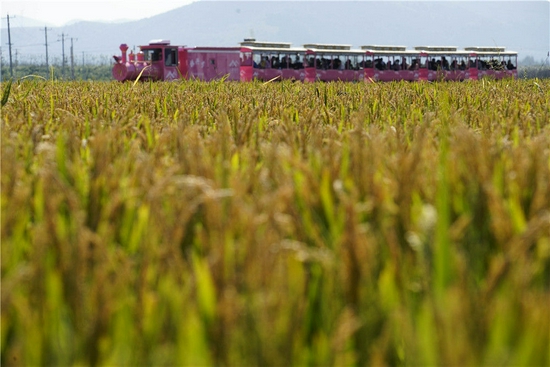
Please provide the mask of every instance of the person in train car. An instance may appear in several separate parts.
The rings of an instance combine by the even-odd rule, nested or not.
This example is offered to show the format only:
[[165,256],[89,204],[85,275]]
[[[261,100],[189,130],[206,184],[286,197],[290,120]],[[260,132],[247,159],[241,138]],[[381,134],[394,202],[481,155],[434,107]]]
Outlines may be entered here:
[[452,61],[450,65],[450,69],[451,71],[455,71],[458,67],[458,63],[456,59]]
[[299,55],[297,53],[296,56],[294,64],[293,62],[293,67],[295,70],[302,69],[303,67],[303,62],[301,60]]
[[344,68],[346,70],[352,70],[353,68],[352,69],[352,64],[351,59],[348,58],[345,63]]
[[280,61],[279,63],[279,58],[275,56],[272,56],[271,61],[271,67],[274,69],[278,69],[279,67]]
[[459,67],[460,70],[466,70],[466,64],[464,60],[462,60]]
[[515,68],[515,67],[512,63],[510,59],[509,59],[506,65],[506,68],[509,70],[514,70]]
[[339,57],[336,57],[333,61],[333,68],[336,70],[340,70],[341,64],[341,59],[340,61]]
[[266,69],[267,64],[266,57],[267,56],[261,56],[261,60],[259,66],[260,69]]
[[280,67],[281,69],[285,69],[288,68],[287,61],[287,57],[286,55],[281,58]]
[[393,68],[394,71],[400,71],[401,69],[400,61],[398,59],[394,61]]
[[409,66],[407,63],[407,61],[405,57],[402,57],[401,66],[401,70],[408,70]]
[[442,70],[444,70],[448,71],[449,69],[449,63],[445,56],[442,56],[441,62],[441,66]]

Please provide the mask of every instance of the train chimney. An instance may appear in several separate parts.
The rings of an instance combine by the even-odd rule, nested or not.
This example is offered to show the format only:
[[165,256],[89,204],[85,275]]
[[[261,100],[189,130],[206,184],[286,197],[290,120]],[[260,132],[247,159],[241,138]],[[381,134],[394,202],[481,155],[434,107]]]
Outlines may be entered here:
[[128,48],[127,44],[121,44],[120,47],[120,49],[122,53],[122,63],[126,63],[127,61],[127,56],[126,51],[127,53]]

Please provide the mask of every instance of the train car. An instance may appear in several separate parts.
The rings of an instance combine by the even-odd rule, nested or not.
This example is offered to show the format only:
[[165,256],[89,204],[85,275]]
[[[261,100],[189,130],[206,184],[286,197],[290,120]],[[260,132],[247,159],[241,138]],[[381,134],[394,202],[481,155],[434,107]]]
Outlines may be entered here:
[[419,80],[438,81],[462,81],[470,78],[470,65],[469,58],[470,54],[468,51],[460,50],[454,46],[417,46],[413,49],[419,53],[421,66],[420,71]]
[[263,81],[276,80],[284,80],[282,79],[310,82],[315,81],[315,69],[308,61],[311,52],[304,48],[292,47],[290,43],[278,42],[263,42],[252,39],[246,39],[240,43],[241,47],[241,81],[250,81],[254,79]]
[[352,50],[351,45],[343,44],[324,44],[312,43],[303,45],[308,51],[308,65],[315,68],[315,80],[322,81],[364,81],[364,76],[365,52],[360,50]]
[[470,57],[471,69],[470,78],[476,80],[480,78],[487,77],[498,79],[509,78],[517,78],[517,52],[511,51],[506,51],[505,47],[482,47],[477,46],[473,47],[465,47],[464,50],[470,52]]
[[195,47],[193,48],[183,48],[180,52],[180,68],[182,73],[182,77],[186,79],[195,79],[208,81],[225,78],[225,80],[234,81],[240,81],[241,65],[241,47]]
[[421,66],[420,59],[420,53],[415,51],[407,50],[405,46],[397,46],[365,45],[360,47],[365,54],[365,81],[369,82],[378,81],[396,81],[403,80],[410,81],[421,80],[420,75],[420,70]]
[[115,63],[112,70],[112,75],[115,80],[121,81],[136,80],[138,77],[143,80],[171,80],[178,79],[182,73],[179,69],[179,52],[181,47],[170,45],[170,41],[166,40],[157,40],[149,42],[149,45],[141,46],[138,54],[136,55],[132,52],[127,56],[128,45],[124,44],[120,45],[121,57],[114,55]]
[[140,50],[137,55],[131,53],[127,55],[128,46],[124,44],[120,45],[121,56],[114,56],[115,62],[112,71],[112,75],[115,80],[124,81],[140,79],[141,80],[168,81],[182,79],[195,79],[207,81],[224,78],[227,80],[240,81],[241,63],[240,57],[241,53],[240,47],[196,47],[188,48],[184,46],[171,45],[169,40],[155,40],[144,46],[140,46]]

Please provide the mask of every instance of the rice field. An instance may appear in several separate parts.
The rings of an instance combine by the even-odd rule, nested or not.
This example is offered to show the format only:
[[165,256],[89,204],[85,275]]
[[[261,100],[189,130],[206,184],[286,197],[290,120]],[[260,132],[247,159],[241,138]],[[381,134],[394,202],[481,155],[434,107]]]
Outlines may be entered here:
[[550,83],[549,79],[437,83],[344,84],[183,82],[165,83],[69,82],[30,80],[1,84],[1,365],[13,366],[549,366],[550,359]]

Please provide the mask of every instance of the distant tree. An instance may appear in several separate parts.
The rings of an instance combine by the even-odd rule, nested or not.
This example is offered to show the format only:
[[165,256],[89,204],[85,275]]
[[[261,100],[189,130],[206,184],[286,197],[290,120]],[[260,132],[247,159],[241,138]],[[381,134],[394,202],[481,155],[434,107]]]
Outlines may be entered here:
[[532,66],[537,64],[533,56],[527,55],[529,56],[525,56],[519,63],[520,65],[525,66]]

